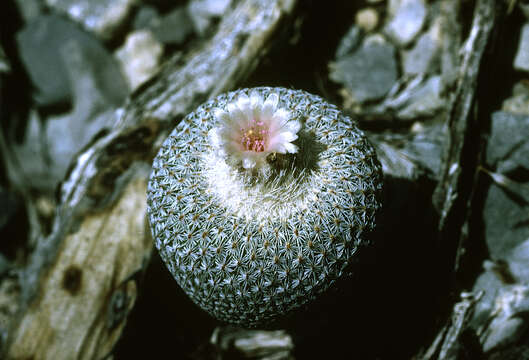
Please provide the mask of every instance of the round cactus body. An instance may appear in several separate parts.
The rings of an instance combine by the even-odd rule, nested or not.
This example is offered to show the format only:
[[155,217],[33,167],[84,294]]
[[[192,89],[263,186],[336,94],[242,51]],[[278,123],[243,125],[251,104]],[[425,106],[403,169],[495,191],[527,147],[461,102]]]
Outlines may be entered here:
[[220,320],[239,325],[250,327],[271,321],[308,302],[327,289],[341,276],[359,248],[367,243],[366,234],[373,230],[382,186],[381,169],[374,150],[352,120],[320,97],[298,90],[262,87],[229,92],[207,102],[184,118],[165,141],[154,161],[148,187],[148,215],[155,244],[172,275],[194,302]]

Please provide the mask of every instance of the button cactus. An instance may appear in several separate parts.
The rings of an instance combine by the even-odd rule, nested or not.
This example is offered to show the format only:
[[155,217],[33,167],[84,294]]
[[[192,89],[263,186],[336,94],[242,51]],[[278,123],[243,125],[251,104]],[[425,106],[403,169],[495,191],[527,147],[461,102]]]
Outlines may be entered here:
[[172,275],[194,302],[220,320],[250,328],[268,322],[308,302],[327,289],[341,276],[359,248],[367,243],[366,234],[374,229],[382,184],[381,168],[373,148],[350,118],[319,97],[299,90],[263,87],[229,92],[207,102],[184,118],[165,141],[154,161],[148,187],[148,215],[155,244]]

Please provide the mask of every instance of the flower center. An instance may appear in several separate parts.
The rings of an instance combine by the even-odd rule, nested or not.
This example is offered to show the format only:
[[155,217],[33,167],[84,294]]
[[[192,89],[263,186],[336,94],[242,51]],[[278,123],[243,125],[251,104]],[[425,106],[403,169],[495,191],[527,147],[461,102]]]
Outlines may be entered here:
[[240,130],[242,134],[241,140],[241,144],[246,151],[262,152],[265,151],[265,147],[270,131],[264,126],[264,122],[260,121],[252,120],[247,128],[241,128]]

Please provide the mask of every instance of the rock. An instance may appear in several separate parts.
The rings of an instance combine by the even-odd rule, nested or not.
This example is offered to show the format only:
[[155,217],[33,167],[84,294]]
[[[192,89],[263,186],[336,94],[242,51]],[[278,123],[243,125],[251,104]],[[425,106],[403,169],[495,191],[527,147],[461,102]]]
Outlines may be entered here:
[[[514,248],[508,255],[506,259],[509,265],[509,269],[513,276],[519,281],[524,283],[529,284],[529,238]],[[529,200],[529,197],[526,199]]]
[[159,22],[160,15],[158,11],[155,7],[148,5],[142,4],[137,11],[132,22],[132,26],[134,30],[140,30],[150,28]]
[[529,115],[529,85],[523,80],[513,85],[512,96],[504,101],[502,105],[502,111],[513,113],[511,114]]
[[[115,119],[114,114],[114,109],[122,105],[128,93],[128,86],[113,62],[111,67],[105,68],[95,67],[97,61],[84,54],[81,47],[74,42],[66,45],[63,50],[66,63],[66,68],[69,73],[75,94],[75,101],[73,111],[69,114],[48,118],[46,122],[45,134],[48,146],[48,155],[51,160],[50,165],[50,172],[55,180],[62,180],[73,156],[87,144],[95,134],[106,128],[111,127]],[[102,75],[111,70],[117,72],[113,78],[116,85],[120,84],[121,93],[112,92],[100,85],[104,79]],[[106,80],[112,78],[107,76]]]
[[435,21],[428,32],[420,36],[412,49],[408,51],[403,51],[403,70],[405,74],[429,74],[438,72],[439,62],[439,58],[442,46],[441,21]]
[[385,175],[389,175],[395,178],[403,178],[408,180],[415,181],[422,175],[426,175],[433,180],[438,180],[440,172],[442,152],[446,141],[446,127],[442,124],[435,123],[430,125],[421,124],[421,129],[414,135],[410,139],[410,136],[398,135],[393,134],[386,139],[383,135],[377,136],[371,134],[370,139],[374,143]]
[[420,170],[416,162],[407,157],[399,148],[387,141],[376,139],[378,138],[372,138],[371,140],[374,144],[385,176],[390,176],[396,178],[401,178],[413,181],[416,181],[420,174]]
[[188,12],[196,31],[200,35],[204,35],[211,24],[212,20],[221,16],[226,10],[230,4],[232,0],[191,0],[187,7]]
[[[72,74],[65,70],[67,58],[74,56],[81,56],[86,67],[83,71],[93,72],[94,79],[98,82],[100,90],[111,103],[120,104],[128,93],[128,89],[120,73],[118,65],[112,57],[96,38],[81,30],[71,22],[55,15],[48,15],[40,17],[17,34],[16,39],[22,61],[37,92],[34,97],[38,105],[44,106],[72,102],[72,85],[77,79],[77,74]],[[63,50],[73,43],[80,54],[73,54]]]
[[361,43],[362,36],[362,32],[360,28],[353,24],[349,29],[345,35],[341,39],[336,51],[335,56],[336,59],[340,59],[346,55],[352,53]]
[[128,86],[122,77],[118,66],[110,56],[105,53],[101,54],[92,52],[85,44],[71,39],[66,39],[61,48],[59,53],[63,68],[74,94],[74,107],[70,114],[49,117],[43,121],[39,119],[36,112],[32,111],[28,129],[23,144],[15,146],[14,150],[23,172],[30,181],[30,186],[48,194],[53,192],[59,181],[63,179],[71,160],[91,139],[94,135],[106,127],[111,127],[115,121],[114,109],[122,104],[128,93]]
[[216,348],[219,353],[226,355],[226,358],[234,357],[244,359],[253,359],[286,360],[293,359],[292,353],[294,349],[294,344],[291,336],[283,330],[272,331],[243,329],[227,326],[225,327],[217,327],[213,332],[210,339],[210,343]]
[[395,50],[392,45],[378,38],[371,37],[365,40],[362,46],[353,53],[343,57],[330,65],[330,78],[334,81],[343,84],[355,103],[376,100],[384,97],[397,80],[397,66],[395,58]]
[[159,20],[151,29],[155,37],[164,44],[178,45],[184,42],[194,31],[193,24],[189,15],[186,9],[181,7],[172,11],[159,19]]
[[178,7],[173,10],[164,16],[160,16],[155,8],[148,6],[143,6],[138,12],[134,20],[134,28],[138,30],[143,29],[147,29],[151,31],[158,41],[164,44],[177,45],[181,44],[193,34],[194,30],[193,24],[189,15],[185,7]]
[[527,209],[522,206],[513,198],[509,192],[497,185],[493,184],[487,192],[483,212],[484,231],[485,239],[489,254],[492,259],[508,259],[514,249],[529,238],[529,232]]
[[[525,194],[523,189],[527,188],[527,184],[521,183],[518,187],[514,187],[517,183],[508,179],[512,173],[529,171],[527,160],[527,154],[529,154],[529,142],[527,136],[529,132],[529,116],[517,115],[499,111],[492,114],[491,133],[487,148],[486,159],[486,168],[495,169],[495,173],[489,173],[493,181],[486,195],[483,212],[484,232],[487,247],[491,259],[500,259],[509,261],[513,254],[514,249],[529,239],[529,220],[527,214],[527,206],[529,202],[529,189]],[[515,251],[517,255],[525,254],[523,258],[529,259],[528,246],[519,248]],[[529,283],[529,277],[525,280]]]
[[[527,322],[524,316],[529,310],[529,287],[525,285],[506,285],[499,288],[495,293],[494,300],[489,309],[483,312],[483,308],[476,308],[476,312],[474,320],[475,324],[479,323],[477,319],[482,319],[483,323],[480,323],[486,330],[482,332],[481,340],[483,347],[483,351],[488,352],[495,349],[513,344],[522,336],[527,328]],[[481,290],[490,292],[490,288],[481,289]],[[491,319],[490,323],[486,322]]]
[[366,32],[370,32],[374,30],[378,25],[379,17],[378,13],[375,9],[371,8],[364,8],[366,9],[359,10],[356,14],[355,18],[355,22],[358,27]]
[[163,51],[163,47],[154,37],[150,31],[146,30],[139,30],[128,35],[124,45],[116,52],[116,56],[121,64],[121,66],[131,89],[134,90],[147,80],[157,71]]
[[527,23],[522,26],[518,47],[518,49],[514,61],[514,68],[518,70],[525,71],[529,71],[529,23]]
[[430,117],[434,115],[444,107],[445,103],[444,99],[441,98],[441,90],[442,86],[441,79],[441,75],[429,77],[420,87],[413,90],[410,94],[407,104],[397,112],[397,118],[409,120],[424,117]]
[[78,151],[80,151],[97,133],[106,128],[110,128],[115,121],[114,112],[110,109],[102,113],[90,116],[90,115],[81,114],[79,110],[75,110],[70,114],[61,116],[53,117],[47,120],[44,136],[50,143],[47,152],[49,156],[47,176],[50,188],[41,189],[45,191],[55,188],[58,182],[63,180],[70,163]]
[[527,164],[527,160],[529,152],[529,143],[527,135],[529,132],[529,116],[519,115],[499,111],[492,114],[491,135],[487,148],[486,161],[488,165],[494,168],[500,173],[508,173],[520,167],[529,168]]
[[[472,327],[478,331],[484,352],[490,352],[515,344],[526,332],[529,324],[525,315],[529,312],[529,220],[527,211],[529,207],[529,189],[527,182],[512,181],[505,173],[512,172],[512,175],[529,171],[527,164],[527,155],[529,151],[527,136],[529,129],[529,117],[503,112],[497,112],[492,115],[491,133],[486,154],[486,168],[496,168],[496,172],[484,170],[491,178],[492,182],[487,191],[483,208],[483,230],[488,253],[491,260],[485,260],[484,265],[485,270],[478,278],[474,286],[474,292],[483,292],[484,295],[478,304],[472,322]],[[504,175],[498,171],[505,171]]]
[[522,244],[511,250],[510,255],[506,255],[508,260],[495,262],[486,260],[484,264],[485,271],[478,277],[473,290],[476,294],[482,291],[483,295],[477,305],[470,325],[482,335],[480,340],[483,346],[483,350],[487,352],[513,344],[524,334],[528,326],[527,318],[523,315],[529,312],[529,275],[529,239]]
[[14,153],[20,165],[21,172],[26,175],[28,187],[39,190],[43,189],[49,193],[53,192],[58,180],[48,175],[50,171],[45,143],[43,122],[35,109],[30,109],[28,123],[25,134],[24,141],[21,145],[16,144],[13,148]]
[[45,0],[46,4],[50,7],[58,11],[66,14],[72,19],[82,24],[87,29],[104,39],[108,39],[112,37],[114,33],[126,20],[136,0]]
[[43,8],[43,3],[39,0],[15,0],[15,3],[19,11],[21,16],[25,23],[29,23],[41,15]]
[[385,29],[386,34],[397,44],[400,46],[405,46],[412,42],[424,25],[427,15],[427,9],[423,0],[402,0],[398,1],[394,1],[390,6],[390,14],[393,15],[390,20]]
[[439,178],[442,163],[441,161],[446,140],[446,128],[443,124],[435,123],[429,125],[421,124],[420,128],[413,137],[411,141],[407,141],[401,151],[405,156],[419,164],[424,168],[429,170],[429,173],[434,180]]

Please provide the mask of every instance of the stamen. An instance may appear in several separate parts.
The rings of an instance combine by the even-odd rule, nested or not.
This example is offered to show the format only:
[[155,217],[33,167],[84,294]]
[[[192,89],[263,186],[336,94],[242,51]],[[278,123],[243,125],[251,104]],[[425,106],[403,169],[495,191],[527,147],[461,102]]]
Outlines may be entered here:
[[250,151],[261,152],[265,151],[265,148],[268,141],[269,134],[269,130],[263,126],[265,122],[252,120],[251,125],[247,128],[240,128],[241,133],[242,135],[241,139],[241,143],[246,151]]

